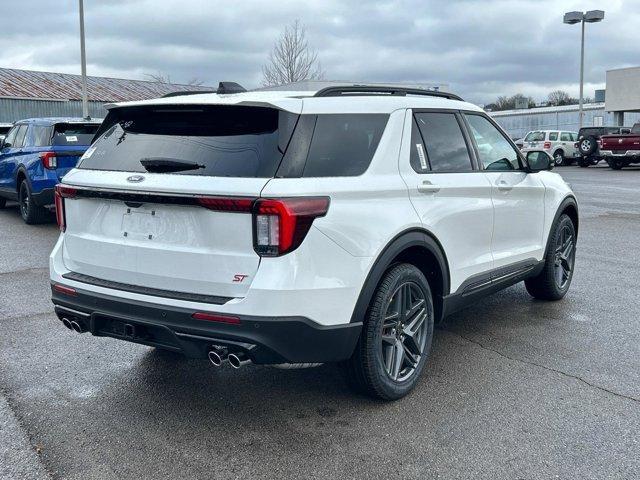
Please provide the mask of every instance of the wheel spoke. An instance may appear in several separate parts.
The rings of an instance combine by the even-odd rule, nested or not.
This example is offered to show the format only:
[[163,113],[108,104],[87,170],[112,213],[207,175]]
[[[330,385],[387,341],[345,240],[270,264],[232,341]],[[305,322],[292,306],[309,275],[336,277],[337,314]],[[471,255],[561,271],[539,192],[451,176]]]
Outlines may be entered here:
[[402,344],[398,339],[393,349],[394,350],[393,359],[392,370],[391,375],[394,380],[397,380],[402,368],[404,357],[404,349]]

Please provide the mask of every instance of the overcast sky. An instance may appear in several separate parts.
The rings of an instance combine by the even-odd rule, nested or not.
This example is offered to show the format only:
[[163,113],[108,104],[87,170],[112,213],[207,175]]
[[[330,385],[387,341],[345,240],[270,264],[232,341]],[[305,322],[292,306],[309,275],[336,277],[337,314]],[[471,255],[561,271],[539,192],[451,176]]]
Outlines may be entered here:
[[[298,19],[306,26],[310,43],[316,48],[327,79],[389,82],[448,83],[451,90],[476,103],[488,103],[500,95],[520,92],[542,101],[549,91],[560,88],[578,96],[580,27],[562,24],[562,13],[570,10],[604,9],[607,15],[603,23],[587,25],[585,95],[593,97],[593,90],[604,86],[606,69],[640,65],[640,0],[415,0],[379,1],[292,0],[85,0],[88,74],[144,80],[146,73],[162,72],[178,84],[196,77],[211,86],[222,80],[236,81],[250,88],[261,84],[261,68],[273,43],[286,24]],[[7,67],[73,73],[80,73],[77,0],[30,0],[3,2],[0,42],[0,66]]]

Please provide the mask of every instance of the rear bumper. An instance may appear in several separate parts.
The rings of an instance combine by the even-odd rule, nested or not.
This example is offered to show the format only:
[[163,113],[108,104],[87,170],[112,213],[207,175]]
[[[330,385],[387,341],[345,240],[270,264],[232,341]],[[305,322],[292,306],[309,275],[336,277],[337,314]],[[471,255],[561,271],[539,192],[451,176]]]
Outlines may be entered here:
[[35,203],[39,206],[48,206],[54,204],[54,188],[44,188],[37,192],[32,192],[32,198]]
[[632,158],[636,157],[640,157],[640,150],[626,150],[622,151],[618,150],[601,150],[601,155],[604,156],[627,157]]
[[230,324],[192,319],[193,310],[154,304],[110,296],[89,291],[76,289],[77,295],[64,294],[52,289],[52,299],[58,317],[82,322],[93,336],[105,336],[180,352],[191,358],[205,358],[211,346],[225,346],[231,351],[245,352],[256,364],[301,363],[320,363],[341,361],[350,357],[358,340],[362,325],[358,323],[330,326],[321,326],[304,317],[265,317],[237,315],[241,324]]

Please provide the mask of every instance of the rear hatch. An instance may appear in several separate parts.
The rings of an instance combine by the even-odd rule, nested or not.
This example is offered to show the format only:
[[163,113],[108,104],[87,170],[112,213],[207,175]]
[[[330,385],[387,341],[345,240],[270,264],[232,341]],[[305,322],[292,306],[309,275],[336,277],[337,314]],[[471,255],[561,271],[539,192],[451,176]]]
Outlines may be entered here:
[[51,143],[51,150],[55,155],[57,164],[56,173],[59,180],[73,168],[75,167],[78,161],[88,148],[100,125],[97,123],[74,123],[57,123],[53,128],[53,133]]
[[252,215],[247,207],[278,169],[297,119],[297,115],[264,107],[226,106],[121,107],[110,112],[94,144],[86,153],[76,169],[65,176],[65,184],[78,186],[76,197],[65,201],[66,226],[63,255],[65,267],[86,280],[98,284],[97,279],[113,283],[113,287],[136,291],[132,286],[164,291],[169,296],[188,299],[194,296],[240,297],[246,293],[259,266],[260,256],[254,251]]
[[545,140],[545,132],[539,131],[532,131],[534,132],[529,132],[526,136],[523,141],[523,148],[541,148]]

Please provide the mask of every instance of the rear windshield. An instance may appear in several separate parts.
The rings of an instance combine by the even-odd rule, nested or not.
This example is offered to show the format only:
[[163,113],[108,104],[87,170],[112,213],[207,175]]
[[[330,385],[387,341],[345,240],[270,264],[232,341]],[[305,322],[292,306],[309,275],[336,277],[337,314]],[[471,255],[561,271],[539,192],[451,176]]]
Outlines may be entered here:
[[524,140],[528,142],[537,141],[543,141],[545,138],[545,132],[539,131],[534,131],[536,132],[532,132],[528,133]]
[[296,115],[269,108],[232,106],[196,107],[191,108],[171,107],[152,109],[131,109],[115,112],[115,122],[100,136],[81,162],[78,168],[89,169],[135,172],[144,172],[231,177],[273,177],[279,165],[297,119]]
[[55,125],[54,130],[52,145],[57,146],[90,145],[92,140],[100,125],[98,124],[78,124],[60,123]]

